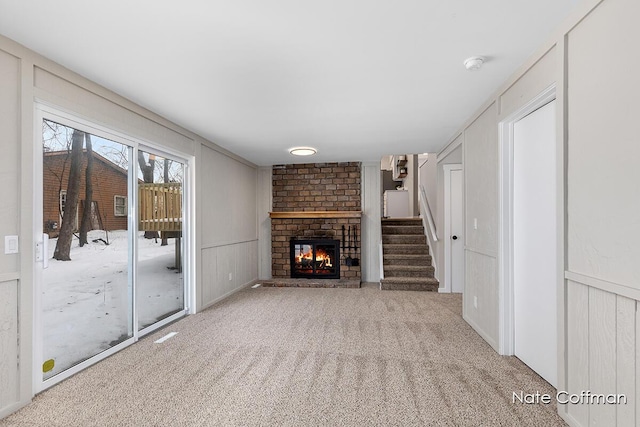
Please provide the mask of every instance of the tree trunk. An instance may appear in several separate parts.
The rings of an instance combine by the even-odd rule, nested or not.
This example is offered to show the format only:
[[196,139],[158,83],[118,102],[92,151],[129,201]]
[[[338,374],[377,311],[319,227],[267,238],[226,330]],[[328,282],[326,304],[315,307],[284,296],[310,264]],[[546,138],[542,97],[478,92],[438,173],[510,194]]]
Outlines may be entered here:
[[92,144],[90,134],[85,134],[86,147],[87,163],[85,171],[85,198],[82,219],[80,229],[79,245],[82,247],[88,243],[87,238],[87,233],[92,227],[92,209],[93,199],[92,201],[93,194],[92,183],[93,163]]
[[[169,182],[169,164],[170,160],[166,158],[164,160],[164,182],[167,183]],[[166,233],[161,233],[161,237],[162,235],[161,246],[165,246],[168,245],[168,238],[166,237]]]
[[[138,149],[138,161],[140,169],[143,175],[143,181],[146,183],[154,183],[154,175],[155,161],[150,158],[148,164],[144,157],[144,152]],[[151,239],[158,238],[158,231],[145,231],[144,236],[147,239]]]
[[63,220],[53,258],[57,260],[66,261],[71,260],[70,255],[70,251],[75,223],[79,196],[79,192],[82,162],[82,153],[84,134],[85,133],[74,129],[72,139],[71,162],[66,197],[66,201],[63,214]]

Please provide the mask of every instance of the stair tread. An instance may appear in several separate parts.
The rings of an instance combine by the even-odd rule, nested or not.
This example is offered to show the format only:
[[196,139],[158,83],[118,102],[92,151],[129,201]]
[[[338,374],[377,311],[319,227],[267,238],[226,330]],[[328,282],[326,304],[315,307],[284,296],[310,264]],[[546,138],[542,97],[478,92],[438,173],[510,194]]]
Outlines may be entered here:
[[381,283],[380,288],[381,290],[394,291],[404,291],[427,292],[438,292],[439,288],[439,284],[435,283],[431,284],[413,284],[391,283]]
[[416,265],[395,265],[391,264],[393,265],[384,265],[384,269],[387,270],[398,270],[409,271],[413,270],[418,271],[434,269],[434,267],[432,266]]
[[431,258],[431,255],[419,254],[399,254],[393,253],[395,254],[384,254],[384,258],[390,260],[409,260],[407,259],[423,260]]
[[386,277],[380,281],[387,283],[404,283],[409,284],[432,283],[440,283],[436,278],[431,277],[421,278],[423,277],[418,278],[414,277]]

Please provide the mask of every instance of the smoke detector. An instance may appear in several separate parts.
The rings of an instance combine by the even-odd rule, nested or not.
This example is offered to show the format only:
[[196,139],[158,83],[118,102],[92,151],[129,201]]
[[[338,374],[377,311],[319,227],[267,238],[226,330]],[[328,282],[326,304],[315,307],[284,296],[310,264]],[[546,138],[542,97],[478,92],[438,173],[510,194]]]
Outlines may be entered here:
[[464,62],[464,64],[467,70],[472,71],[479,70],[482,66],[485,60],[486,59],[480,56],[472,56],[474,57],[467,58]]

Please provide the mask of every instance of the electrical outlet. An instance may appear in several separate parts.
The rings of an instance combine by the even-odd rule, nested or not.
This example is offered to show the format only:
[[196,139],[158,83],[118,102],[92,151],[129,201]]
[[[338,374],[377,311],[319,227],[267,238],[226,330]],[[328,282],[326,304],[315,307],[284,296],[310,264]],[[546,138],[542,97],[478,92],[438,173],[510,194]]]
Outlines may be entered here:
[[477,296],[474,296],[473,298],[473,302],[474,308],[476,308],[477,310],[478,305],[478,301]]
[[233,277],[233,273],[229,273],[229,281],[232,281]]

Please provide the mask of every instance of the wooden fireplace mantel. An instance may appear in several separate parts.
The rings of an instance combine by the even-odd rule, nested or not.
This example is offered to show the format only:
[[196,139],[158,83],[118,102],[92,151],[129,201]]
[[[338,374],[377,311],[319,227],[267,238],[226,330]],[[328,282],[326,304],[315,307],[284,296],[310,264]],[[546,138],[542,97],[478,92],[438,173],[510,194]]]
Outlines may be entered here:
[[285,212],[269,212],[270,218],[288,219],[295,218],[300,218],[304,219],[309,218],[360,218],[363,212],[359,211],[287,211]]

